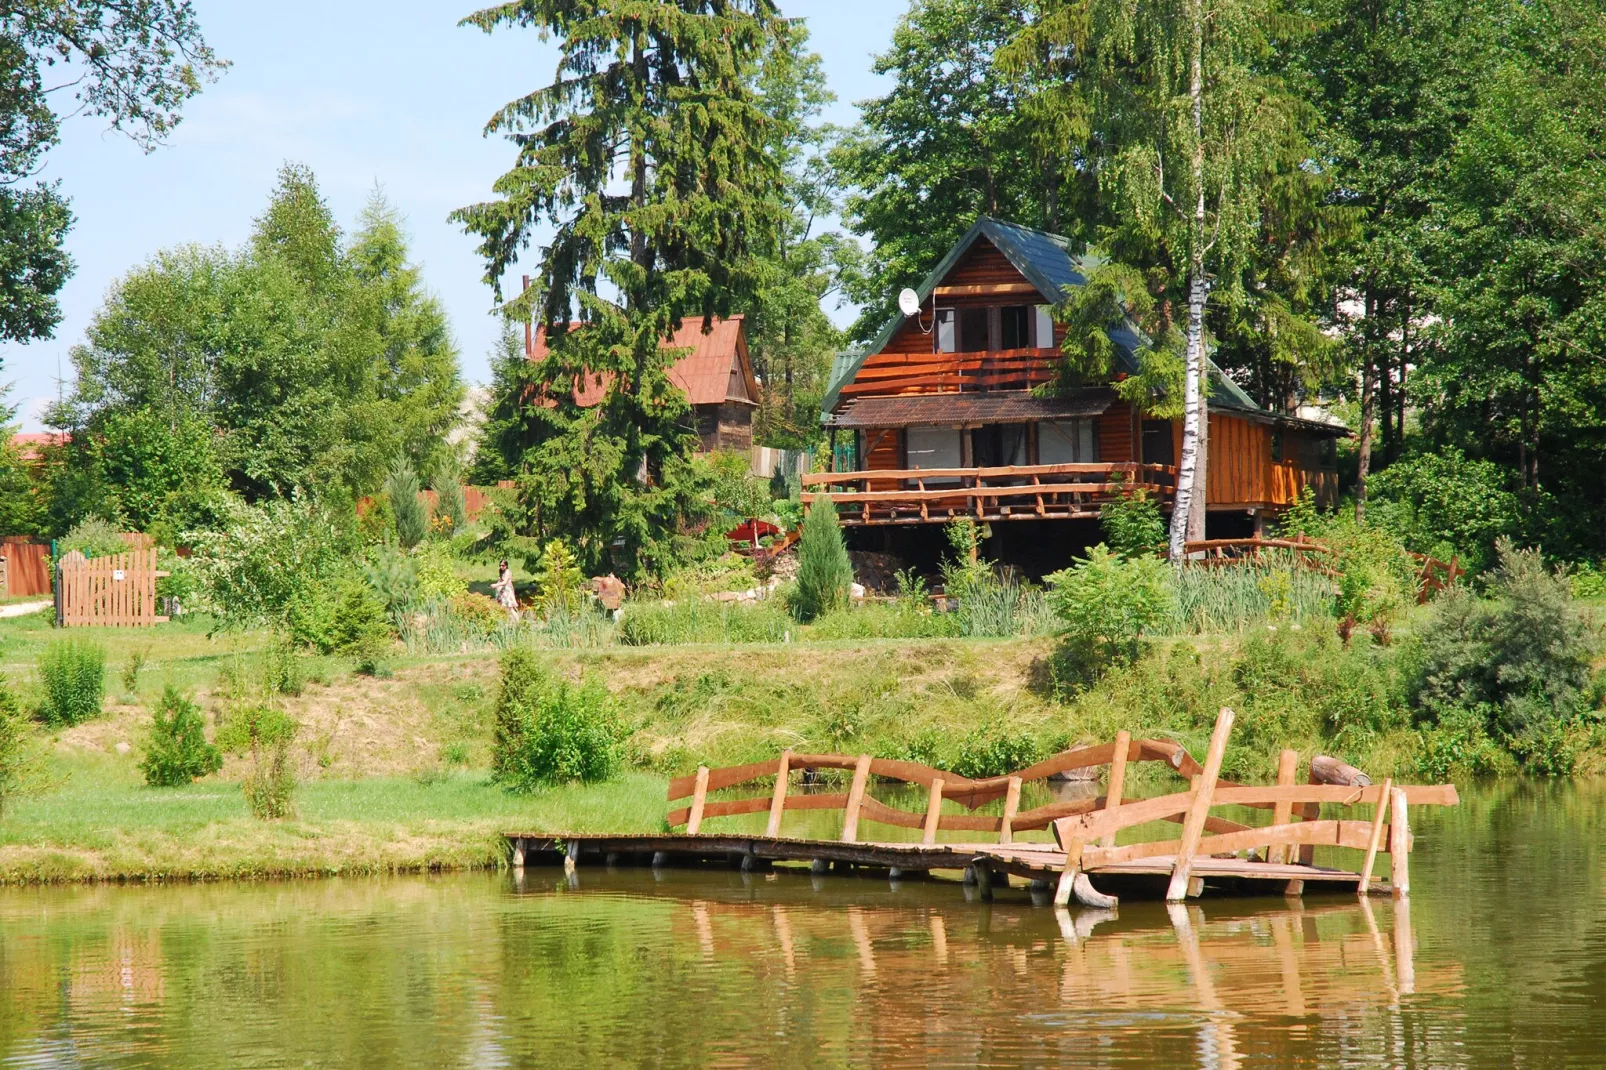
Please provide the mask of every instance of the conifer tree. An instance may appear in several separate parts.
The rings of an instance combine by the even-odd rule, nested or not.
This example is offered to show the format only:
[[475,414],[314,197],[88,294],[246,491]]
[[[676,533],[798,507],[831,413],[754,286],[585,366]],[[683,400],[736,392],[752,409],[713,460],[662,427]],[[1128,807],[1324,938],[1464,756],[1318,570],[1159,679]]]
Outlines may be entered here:
[[827,501],[808,509],[799,546],[799,568],[793,606],[798,618],[806,622],[847,603],[853,578],[852,565],[844,544],[834,504]]
[[[688,461],[694,443],[688,402],[666,373],[679,354],[660,347],[685,319],[727,315],[756,282],[751,253],[772,246],[783,216],[783,175],[766,153],[768,122],[754,89],[755,68],[774,47],[783,26],[771,0],[515,0],[474,13],[464,22],[490,32],[502,27],[532,28],[557,40],[560,58],[554,82],[507,104],[492,117],[485,131],[506,135],[516,147],[514,165],[493,186],[497,199],[459,209],[452,217],[480,239],[487,280],[495,289],[540,228],[553,234],[540,251],[539,283],[507,305],[514,315],[537,317],[545,325],[550,352],[535,376],[553,416],[522,460],[521,492],[537,529],[525,535],[566,539],[588,571],[610,565],[631,574],[665,567],[672,539],[687,517],[703,508]],[[606,390],[602,403],[582,410],[572,395],[580,376],[593,376]]]

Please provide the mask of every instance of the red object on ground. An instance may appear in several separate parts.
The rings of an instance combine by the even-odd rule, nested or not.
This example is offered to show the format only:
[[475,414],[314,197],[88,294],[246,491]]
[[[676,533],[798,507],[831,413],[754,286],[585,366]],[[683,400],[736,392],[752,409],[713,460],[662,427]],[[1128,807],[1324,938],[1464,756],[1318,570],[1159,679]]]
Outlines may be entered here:
[[749,519],[724,534],[727,540],[733,542],[746,543],[756,546],[762,538],[780,535],[782,530],[773,523],[758,519]]

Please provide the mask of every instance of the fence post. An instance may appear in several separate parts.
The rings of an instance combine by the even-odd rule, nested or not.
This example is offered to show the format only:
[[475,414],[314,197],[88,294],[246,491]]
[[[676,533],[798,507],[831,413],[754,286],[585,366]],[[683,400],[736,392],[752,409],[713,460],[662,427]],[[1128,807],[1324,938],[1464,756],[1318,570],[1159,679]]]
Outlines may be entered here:
[[692,802],[686,830],[686,835],[694,835],[698,833],[703,819],[708,787],[709,773],[708,767],[700,765],[697,771]]
[[[1127,730],[1117,732],[1104,810],[1109,811],[1120,808],[1124,789],[1124,777],[1130,749],[1131,737]],[[1112,831],[1101,838],[1101,846],[1112,847],[1115,843],[1115,835]]]
[[1231,709],[1222,707],[1213,731],[1199,784],[1187,817],[1166,896],[1167,901],[1177,902],[1186,899],[1191,876],[1191,863],[1204,829],[1235,715]]
[[866,754],[858,758],[845,812],[843,833],[841,838],[843,843],[853,843],[858,841],[857,829],[871,763],[871,756]]
[[1404,789],[1394,788],[1390,793],[1391,814],[1390,821],[1391,884],[1393,896],[1398,898],[1409,895],[1409,865],[1410,837],[1407,813],[1407,799]]
[[1022,782],[1020,777],[1009,777],[1006,795],[1005,807],[1000,828],[1000,844],[1008,845],[1013,842],[1013,832],[1012,825],[1018,811]]
[[780,825],[784,810],[786,794],[789,782],[789,772],[792,753],[791,749],[784,749],[779,760],[765,836],[775,839],[779,834]]
[[944,779],[939,777],[934,779],[931,785],[928,800],[928,807],[923,830],[922,843],[927,845],[934,844],[939,826],[944,784]]
[[[1295,784],[1298,757],[1297,752],[1291,749],[1285,749],[1280,753],[1277,782],[1280,787],[1289,787]],[[1276,826],[1290,823],[1292,816],[1292,801],[1280,801],[1275,804],[1272,824]],[[1273,863],[1283,863],[1287,861],[1288,851],[1286,845],[1270,845],[1267,852],[1267,861]]]

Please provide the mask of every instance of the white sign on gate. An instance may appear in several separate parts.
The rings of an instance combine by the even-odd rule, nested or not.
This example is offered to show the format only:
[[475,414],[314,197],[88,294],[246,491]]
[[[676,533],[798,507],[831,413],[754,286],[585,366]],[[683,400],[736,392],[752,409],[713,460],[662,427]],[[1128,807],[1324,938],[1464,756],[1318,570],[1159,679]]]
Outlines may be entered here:
[[125,571],[121,569],[117,569],[112,572],[114,581],[122,582],[125,578]]

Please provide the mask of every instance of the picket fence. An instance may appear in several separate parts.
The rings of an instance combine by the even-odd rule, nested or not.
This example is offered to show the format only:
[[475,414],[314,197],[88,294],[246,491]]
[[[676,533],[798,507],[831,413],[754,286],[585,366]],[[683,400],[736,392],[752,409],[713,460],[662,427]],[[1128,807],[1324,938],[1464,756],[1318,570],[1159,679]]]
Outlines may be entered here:
[[88,559],[75,552],[62,559],[57,566],[56,600],[57,622],[60,627],[90,626],[135,627],[167,622],[168,617],[160,615],[155,581],[169,574],[157,568],[157,550],[152,546],[120,554]]

